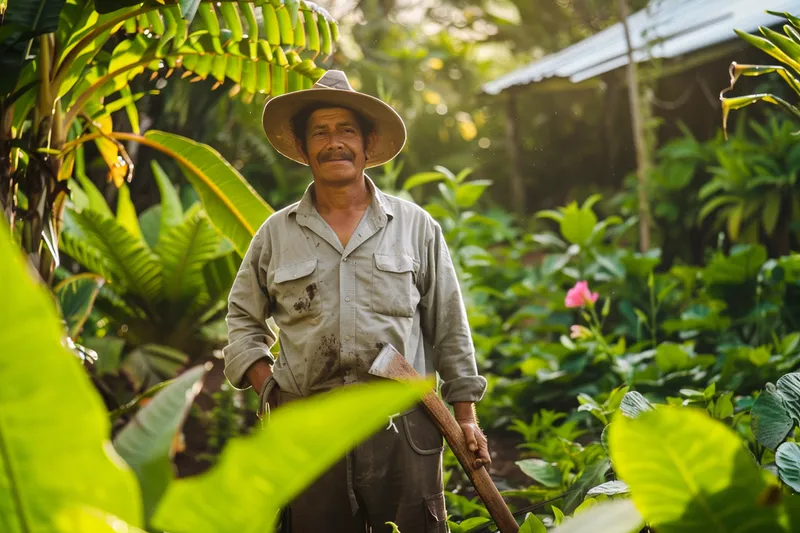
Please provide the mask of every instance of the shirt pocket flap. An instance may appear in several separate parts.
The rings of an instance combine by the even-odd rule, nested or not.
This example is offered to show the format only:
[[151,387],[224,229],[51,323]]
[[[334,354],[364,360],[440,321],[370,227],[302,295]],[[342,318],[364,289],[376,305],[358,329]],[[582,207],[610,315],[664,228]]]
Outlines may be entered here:
[[281,283],[302,278],[311,274],[315,270],[317,263],[317,259],[315,258],[309,260],[289,265],[276,269],[274,280],[275,283]]
[[382,271],[396,273],[415,272],[416,270],[414,262],[411,256],[403,255],[378,254],[377,252],[374,256],[377,268]]

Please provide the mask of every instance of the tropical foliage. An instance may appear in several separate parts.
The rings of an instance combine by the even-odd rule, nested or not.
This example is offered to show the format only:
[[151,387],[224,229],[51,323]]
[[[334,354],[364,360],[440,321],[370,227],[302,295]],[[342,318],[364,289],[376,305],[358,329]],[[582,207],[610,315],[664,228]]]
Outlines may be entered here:
[[751,35],[740,31],[736,32],[741,38],[753,46],[765,52],[782,63],[779,65],[741,65],[734,62],[730,67],[730,87],[722,92],[720,96],[723,110],[723,128],[726,128],[728,115],[731,110],[739,109],[761,101],[779,106],[790,113],[796,118],[800,118],[800,109],[785,99],[770,93],[766,93],[735,97],[724,97],[726,93],[732,90],[742,76],[761,76],[767,74],[777,74],[784,80],[795,96],[800,96],[800,83],[796,78],[800,71],[800,19],[791,14],[770,11],[770,13],[784,19],[788,23],[783,26],[783,34],[767,27],[759,28],[761,35]]
[[[185,211],[176,190],[160,166],[153,161],[153,169],[163,200],[138,217],[130,199],[127,185],[122,185],[114,214],[95,185],[85,177],[79,178],[84,186],[74,185],[76,201],[65,212],[65,225],[60,244],[61,249],[102,282],[92,300],[93,330],[86,333],[84,345],[98,352],[97,371],[101,374],[123,372],[133,384],[132,394],[175,375],[176,371],[191,360],[199,360],[209,343],[224,341],[219,332],[224,330],[224,315],[227,309],[227,295],[238,268],[238,255],[209,221],[199,203],[194,204]],[[70,327],[70,336],[75,339],[81,328]],[[131,398],[113,398],[118,405]],[[63,282],[86,274],[79,274]]]
[[[784,115],[740,119],[729,134],[705,139],[685,124],[682,136],[664,142],[648,180],[657,247],[637,252],[634,186],[616,184],[609,190],[564,179],[571,160],[548,143],[567,138],[574,147],[600,132],[570,117],[597,120],[597,95],[580,94],[565,104],[554,95],[535,95],[552,113],[535,111],[520,138],[530,164],[548,168],[535,177],[546,208],[526,218],[508,212],[507,164],[499,108],[474,96],[492,74],[572,42],[616,21],[612,4],[483,0],[444,2],[424,14],[440,30],[396,24],[397,3],[365,0],[357,9],[367,20],[349,25],[334,55],[339,26],[324,9],[306,0],[137,2],[130,0],[0,2],[0,62],[6,75],[0,82],[0,188],[6,222],[0,223],[0,280],[5,320],[0,323],[1,374],[7,382],[0,395],[0,522],[3,531],[271,531],[280,508],[339,457],[413,402],[431,385],[387,385],[349,390],[284,407],[265,424],[254,417],[256,397],[222,384],[218,351],[225,343],[224,315],[227,292],[253,233],[276,208],[296,200],[310,176],[280,160],[263,139],[256,99],[308,87],[330,64],[346,65],[357,85],[392,102],[408,121],[411,142],[399,159],[369,174],[383,190],[420,204],[442,225],[464,293],[479,366],[490,386],[477,411],[497,453],[493,474],[524,532],[800,531],[800,373],[800,259],[792,251],[800,245],[795,124]],[[777,73],[798,95],[798,19],[782,13],[783,34],[767,28],[745,39],[786,66],[732,66],[732,87],[741,77]],[[445,455],[445,481],[451,532],[489,532],[494,526],[452,454]],[[780,89],[723,100],[723,115],[757,101],[776,103],[800,115]],[[136,154],[137,145],[156,150],[159,163]],[[511,42],[517,47],[505,63],[497,57]]]
[[[238,215],[238,223],[253,228],[253,215],[241,216],[230,204],[261,207],[256,219],[261,222],[269,215],[268,206],[251,190],[244,179],[212,149],[152,131],[141,135],[135,102],[145,93],[131,93],[129,81],[147,70],[153,80],[170,77],[176,70],[196,81],[210,77],[230,87],[229,94],[250,102],[257,93],[273,95],[309,87],[323,72],[314,62],[319,54],[330,55],[339,30],[325,10],[306,0],[285,2],[211,2],[189,1],[170,4],[121,0],[100,0],[98,4],[71,0],[67,2],[13,2],[6,13],[2,38],[3,60],[9,66],[0,99],[3,128],[0,138],[0,189],[5,217],[45,279],[49,281],[59,261],[57,248],[77,147],[92,140],[108,167],[107,178],[119,187],[133,176],[133,164],[121,140],[146,144],[176,159],[205,200],[219,205],[207,208],[213,222],[224,228]],[[125,109],[132,132],[113,131],[112,114]],[[194,163],[195,156],[201,158],[201,165],[222,169],[222,176],[204,174]],[[38,53],[29,61],[27,50],[35,44]],[[240,248],[244,239],[233,232],[231,237]]]

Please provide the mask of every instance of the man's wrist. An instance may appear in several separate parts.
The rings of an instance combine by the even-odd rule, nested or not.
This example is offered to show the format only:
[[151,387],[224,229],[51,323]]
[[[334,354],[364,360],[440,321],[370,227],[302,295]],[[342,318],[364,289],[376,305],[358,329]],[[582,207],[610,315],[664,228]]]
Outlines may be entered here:
[[251,365],[245,372],[246,378],[257,394],[260,392],[266,382],[272,375],[272,368],[268,359],[264,358],[258,360]]
[[475,411],[474,402],[454,402],[453,405],[455,419],[461,423],[477,423],[477,417]]

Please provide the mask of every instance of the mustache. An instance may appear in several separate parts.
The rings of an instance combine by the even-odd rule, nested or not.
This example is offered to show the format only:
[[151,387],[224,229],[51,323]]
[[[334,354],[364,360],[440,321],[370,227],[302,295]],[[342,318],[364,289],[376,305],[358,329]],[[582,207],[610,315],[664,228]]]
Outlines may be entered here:
[[317,156],[318,162],[322,163],[334,160],[339,160],[354,161],[354,156],[350,151],[346,150],[337,150],[331,151],[322,152]]

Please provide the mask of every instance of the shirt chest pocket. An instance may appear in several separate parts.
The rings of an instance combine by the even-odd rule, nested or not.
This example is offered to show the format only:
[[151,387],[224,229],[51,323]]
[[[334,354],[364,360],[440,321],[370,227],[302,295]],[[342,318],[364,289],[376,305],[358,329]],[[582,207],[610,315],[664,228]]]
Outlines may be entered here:
[[391,316],[406,317],[413,317],[419,300],[419,293],[416,288],[415,281],[418,265],[410,256],[403,254],[392,255],[375,253],[374,257],[372,299],[372,308],[377,313]]
[[278,311],[282,311],[291,318],[308,318],[318,316],[322,308],[317,266],[317,258],[278,267],[275,272],[273,282],[275,303]]

